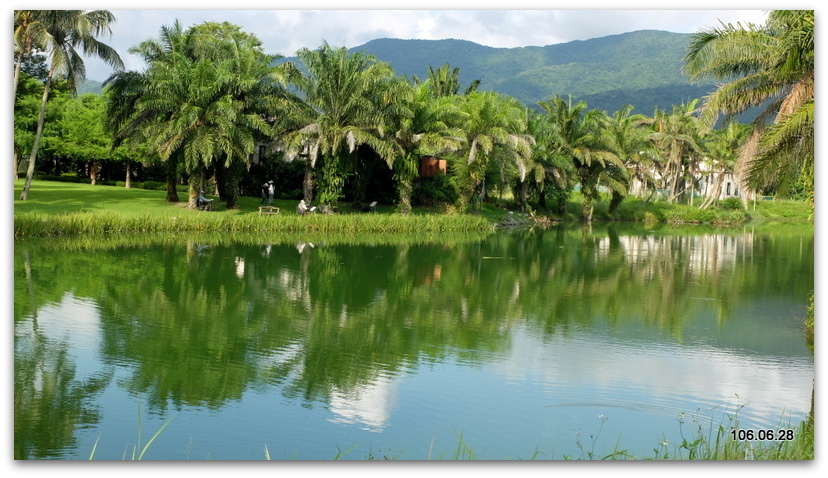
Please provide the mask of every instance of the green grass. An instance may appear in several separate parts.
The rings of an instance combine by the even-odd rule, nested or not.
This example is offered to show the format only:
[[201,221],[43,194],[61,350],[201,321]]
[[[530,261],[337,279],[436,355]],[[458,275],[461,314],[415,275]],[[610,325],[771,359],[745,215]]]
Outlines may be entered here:
[[[664,201],[646,201],[633,197],[627,197],[613,213],[609,213],[609,199],[607,195],[594,205],[593,221],[618,221],[633,222],[679,224],[737,225],[749,222],[794,222],[803,223],[812,222],[811,209],[807,201],[787,200],[759,200],[749,203],[747,211],[741,207],[733,208],[732,204],[725,202],[704,210],[699,209],[700,199],[693,205],[675,203],[671,204]],[[555,216],[556,219],[567,221],[579,221],[581,216],[582,198],[579,192],[573,192],[564,215]]]
[[[393,206],[381,206],[373,213],[358,212],[348,204],[338,205],[338,214],[300,216],[295,213],[296,200],[275,200],[273,205],[281,208],[279,215],[258,215],[259,198],[240,197],[238,209],[229,210],[216,198],[212,212],[204,212],[187,208],[185,201],[173,204],[165,201],[165,192],[159,191],[45,181],[33,181],[28,201],[14,200],[14,223],[15,237],[29,237],[86,234],[139,233],[200,233],[217,231],[231,233],[412,233],[492,231],[495,225],[482,216],[455,214],[450,215],[418,213],[405,216],[395,213]],[[22,181],[16,181],[15,186],[15,198],[19,197]]]
[[[334,215],[298,216],[295,211],[298,200],[275,200],[273,205],[281,208],[280,215],[258,216],[260,198],[239,197],[239,209],[228,210],[220,199],[216,198],[211,213],[186,208],[186,193],[180,193],[181,203],[166,203],[164,191],[53,181],[33,181],[28,201],[18,200],[23,181],[18,179],[15,183],[14,220],[15,237],[127,233],[192,233],[221,232],[239,234],[289,233],[306,234],[405,233],[490,232],[507,217],[513,225],[526,223],[526,215],[510,213],[507,208],[515,209],[513,202],[505,201],[504,207],[483,203],[476,214],[457,213],[454,208],[431,209],[415,208],[410,215],[404,216],[397,213],[394,205],[379,205],[373,213],[366,213],[355,210],[347,203],[338,204]],[[608,213],[608,200],[599,201],[595,206],[594,220],[676,224],[739,225],[748,222],[812,222],[810,205],[804,201],[780,200],[751,202],[749,209],[718,207],[702,210],[694,206],[627,198],[613,214]],[[579,193],[574,193],[563,216],[548,216],[555,221],[580,221],[581,201]],[[547,219],[542,215],[535,215],[536,219]]]

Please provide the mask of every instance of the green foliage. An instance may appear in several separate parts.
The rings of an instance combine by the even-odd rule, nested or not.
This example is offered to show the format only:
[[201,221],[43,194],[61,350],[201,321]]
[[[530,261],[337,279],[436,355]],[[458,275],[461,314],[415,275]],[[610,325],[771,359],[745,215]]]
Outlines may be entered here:
[[455,204],[458,200],[460,196],[460,190],[454,177],[446,174],[440,174],[433,178],[423,178],[415,186],[412,196],[412,201],[414,205],[429,207],[435,206],[439,203],[451,204]]
[[92,94],[86,94],[61,105],[61,116],[56,125],[58,131],[54,140],[47,143],[52,154],[59,157],[66,157],[81,161],[103,160],[111,157],[110,150],[112,146],[112,139],[104,130],[104,103],[102,97]]
[[719,207],[724,210],[736,210],[743,209],[742,201],[738,198],[734,197],[730,197],[723,200],[719,202]]
[[694,80],[717,80],[723,82],[706,99],[701,115],[708,125],[713,125],[720,115],[739,114],[749,108],[761,108],[760,116],[752,123],[751,138],[741,152],[741,165],[746,172],[744,180],[754,192],[770,186],[784,194],[792,190],[803,171],[814,171],[814,110],[815,70],[814,38],[815,20],[813,10],[775,10],[770,12],[765,25],[722,25],[706,29],[693,35],[684,60],[684,68]]
[[[29,189],[37,168],[36,163],[44,129],[45,113],[49,92],[54,82],[64,78],[72,93],[76,91],[76,86],[85,76],[85,68],[79,51],[83,51],[102,60],[117,69],[123,68],[123,63],[118,54],[114,49],[99,41],[96,37],[110,31],[110,26],[115,20],[114,14],[105,10],[24,10],[15,12],[15,19],[19,20],[25,17],[32,22],[16,22],[15,42],[18,46],[18,65],[22,61],[21,57],[34,51],[44,52],[49,59],[50,68],[44,82],[44,92],[40,106],[36,130],[27,168],[26,180],[21,193],[20,200],[28,199]],[[15,89],[19,78],[15,74]],[[21,44],[21,38],[27,38]]]
[[808,201],[788,200],[765,200],[760,199],[748,205],[748,212],[753,221],[780,221],[803,222],[813,222],[812,209]]
[[480,78],[480,90],[495,91],[516,98],[524,104],[532,106],[559,93],[568,94],[587,101],[592,107],[611,112],[626,104],[637,105],[637,112],[649,114],[657,107],[667,108],[691,98],[704,96],[713,86],[712,81],[694,86],[681,71],[681,62],[691,35],[650,30],[540,47],[492,48],[461,40],[414,40],[386,39],[374,40],[354,49],[366,51],[387,62],[400,74],[409,77],[420,75],[430,65],[442,65],[447,63],[460,69],[459,81],[463,85]]

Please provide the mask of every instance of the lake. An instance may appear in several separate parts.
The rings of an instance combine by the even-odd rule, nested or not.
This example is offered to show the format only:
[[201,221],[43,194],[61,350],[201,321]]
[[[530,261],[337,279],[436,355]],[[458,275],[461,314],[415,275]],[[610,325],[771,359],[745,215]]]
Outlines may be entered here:
[[483,459],[487,460],[599,458],[618,451],[635,458],[653,457],[655,448],[675,449],[683,438],[721,426],[755,430],[795,428],[811,411],[815,359],[804,338],[802,324],[814,282],[814,230],[808,225],[772,225],[725,228],[593,224],[463,235],[350,237],[114,237],[15,241],[14,254],[14,459],[183,460]]

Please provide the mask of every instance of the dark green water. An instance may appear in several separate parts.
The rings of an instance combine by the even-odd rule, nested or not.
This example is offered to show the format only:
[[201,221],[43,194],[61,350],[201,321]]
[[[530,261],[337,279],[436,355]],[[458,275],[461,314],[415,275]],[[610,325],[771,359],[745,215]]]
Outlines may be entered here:
[[791,427],[805,418],[810,409],[815,365],[800,328],[814,284],[814,235],[812,226],[774,226],[720,229],[602,225],[587,229],[568,227],[480,236],[339,238],[202,237],[195,239],[154,238],[17,241],[14,250],[14,459],[87,459],[129,459],[168,421],[143,458],[170,460],[227,460],[369,458],[436,459],[473,456],[480,459],[583,458],[589,450],[600,456],[618,448],[646,458],[663,442],[672,448],[697,427],[731,423],[735,415],[743,428]]

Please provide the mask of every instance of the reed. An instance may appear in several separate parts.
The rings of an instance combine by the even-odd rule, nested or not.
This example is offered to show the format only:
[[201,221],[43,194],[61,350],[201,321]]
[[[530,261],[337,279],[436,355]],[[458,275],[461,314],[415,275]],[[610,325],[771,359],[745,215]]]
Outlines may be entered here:
[[494,224],[479,216],[463,215],[440,216],[433,215],[365,214],[345,214],[305,216],[288,215],[262,216],[257,215],[185,214],[179,216],[123,215],[109,211],[72,213],[57,215],[45,215],[37,212],[16,214],[14,218],[14,238],[72,236],[86,234],[99,235],[157,233],[183,233],[192,235],[201,233],[268,234],[286,233],[317,234],[339,233],[348,234],[490,232],[494,230]]

